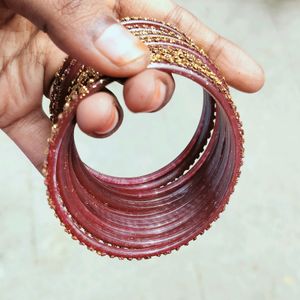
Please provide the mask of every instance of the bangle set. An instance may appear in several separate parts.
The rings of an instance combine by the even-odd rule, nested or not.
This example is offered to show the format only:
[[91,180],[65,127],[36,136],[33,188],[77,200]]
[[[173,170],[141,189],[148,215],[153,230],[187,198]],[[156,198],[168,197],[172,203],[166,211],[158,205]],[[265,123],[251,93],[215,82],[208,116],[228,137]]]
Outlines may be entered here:
[[[133,34],[139,37],[151,50],[151,62],[148,67],[183,76],[192,80],[203,88],[203,107],[198,126],[190,142],[178,157],[164,167],[148,175],[131,178],[123,178],[110,176],[97,172],[82,162],[76,148],[74,140],[74,130],[76,123],[76,109],[80,101],[88,96],[100,91],[116,79],[105,76],[69,57],[56,75],[50,93],[51,102],[50,109],[52,128],[47,157],[44,168],[45,181],[50,205],[66,230],[75,239],[100,255],[130,259],[140,259],[167,254],[192,240],[209,228],[223,210],[233,192],[239,176],[244,151],[243,144],[243,132],[238,112],[231,98],[227,84],[217,68],[205,53],[189,38],[173,26],[152,19],[126,18],[120,22]],[[122,115],[117,126],[121,124]]]

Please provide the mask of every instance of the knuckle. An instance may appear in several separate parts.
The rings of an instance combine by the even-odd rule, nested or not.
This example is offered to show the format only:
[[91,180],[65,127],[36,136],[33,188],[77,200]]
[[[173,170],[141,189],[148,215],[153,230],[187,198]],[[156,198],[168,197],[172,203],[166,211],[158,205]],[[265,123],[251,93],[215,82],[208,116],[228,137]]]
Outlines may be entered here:
[[68,16],[76,14],[79,10],[82,4],[82,0],[56,0],[54,3],[55,8],[58,14],[62,16]]
[[164,21],[168,22],[178,27],[182,27],[181,26],[183,19],[183,10],[184,10],[181,6],[177,5],[174,4],[172,9],[170,11],[165,17]]
[[224,50],[225,46],[225,41],[223,37],[218,34],[217,33],[214,39],[214,40],[210,46],[207,52],[211,59],[214,61],[218,60],[218,59],[222,54]]
[[174,25],[180,29],[184,30],[184,31],[187,36],[191,36],[195,35],[196,32],[199,32],[200,28],[200,24],[198,18],[184,8],[180,6],[175,4],[169,13],[166,17],[165,21],[166,21]]
[[88,24],[94,24],[95,20],[102,18],[106,15],[110,15],[110,10],[105,1],[93,0],[55,0],[55,9],[56,15],[55,20],[57,20],[59,24],[63,24],[75,29],[82,30],[86,30],[90,25]]

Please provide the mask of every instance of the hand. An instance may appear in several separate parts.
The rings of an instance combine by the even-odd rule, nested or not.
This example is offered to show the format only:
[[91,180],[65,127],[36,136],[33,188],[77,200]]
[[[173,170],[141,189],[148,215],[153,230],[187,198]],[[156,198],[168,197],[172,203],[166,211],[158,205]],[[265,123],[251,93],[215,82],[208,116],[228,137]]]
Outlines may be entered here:
[[[174,82],[171,76],[157,70],[145,70],[149,60],[149,54],[147,48],[120,25],[116,20],[128,16],[151,17],[174,24],[189,36],[204,49],[219,67],[231,86],[245,92],[254,92],[260,89],[265,81],[262,69],[238,47],[209,29],[190,13],[170,0],[72,0],[54,0],[50,1],[30,0],[0,0],[0,38],[1,42],[0,61],[0,128],[9,135],[40,171],[45,157],[46,141],[50,131],[50,122],[42,109],[41,102],[43,94],[47,94],[53,76],[67,54],[105,74],[118,77],[131,77],[124,84],[124,99],[129,109],[135,112],[147,112],[157,110],[169,101],[174,89]],[[78,125],[86,133],[92,135],[102,134],[111,131],[117,123],[118,115],[114,105],[115,97],[109,92],[100,92],[84,100],[79,106],[77,112]]]

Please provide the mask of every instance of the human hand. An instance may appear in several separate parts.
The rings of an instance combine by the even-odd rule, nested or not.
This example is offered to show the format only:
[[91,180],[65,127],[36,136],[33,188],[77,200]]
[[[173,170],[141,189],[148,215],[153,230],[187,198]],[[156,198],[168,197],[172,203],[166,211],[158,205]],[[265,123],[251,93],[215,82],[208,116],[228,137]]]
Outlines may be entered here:
[[[173,24],[182,30],[204,49],[219,67],[231,86],[245,92],[255,92],[262,87],[264,80],[263,70],[238,47],[209,29],[190,13],[170,0],[122,0],[54,0],[50,1],[28,0],[0,0],[0,38],[1,42],[0,57],[0,126],[16,143],[38,169],[42,169],[51,124],[42,109],[41,101],[43,94],[47,94],[54,75],[67,54],[107,75],[118,77],[131,77],[124,83],[124,99],[129,109],[135,112],[145,112],[154,111],[165,105],[171,97],[174,89],[174,81],[170,75],[156,70],[145,70],[149,60],[149,54],[147,48],[117,23],[117,19],[129,16],[150,17]],[[99,135],[112,131],[118,120],[114,96],[107,92],[101,92],[85,99],[79,106],[77,112],[78,126],[89,135]]]

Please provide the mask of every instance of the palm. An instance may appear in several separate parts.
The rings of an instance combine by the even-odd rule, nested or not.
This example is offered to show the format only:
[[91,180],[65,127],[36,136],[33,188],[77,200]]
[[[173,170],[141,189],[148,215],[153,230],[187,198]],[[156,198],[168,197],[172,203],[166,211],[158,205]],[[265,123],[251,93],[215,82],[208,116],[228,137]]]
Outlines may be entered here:
[[23,18],[17,15],[8,15],[8,12],[3,12],[0,19],[5,20],[0,26],[0,38],[1,42],[0,57],[0,128],[4,129],[33,111],[40,108],[43,91],[43,87],[45,51],[51,45],[45,34],[41,32],[33,25]]

